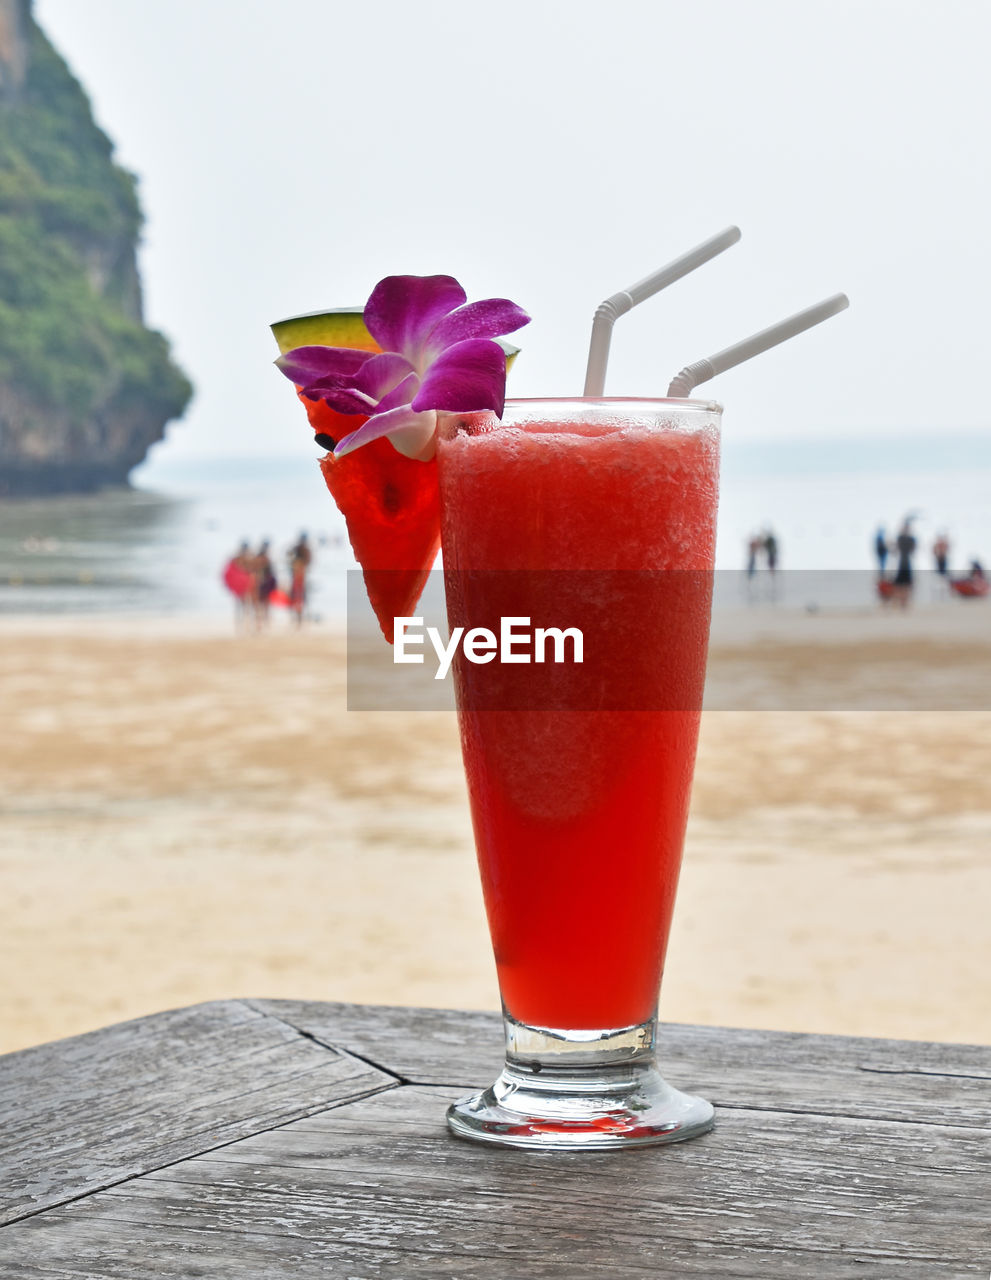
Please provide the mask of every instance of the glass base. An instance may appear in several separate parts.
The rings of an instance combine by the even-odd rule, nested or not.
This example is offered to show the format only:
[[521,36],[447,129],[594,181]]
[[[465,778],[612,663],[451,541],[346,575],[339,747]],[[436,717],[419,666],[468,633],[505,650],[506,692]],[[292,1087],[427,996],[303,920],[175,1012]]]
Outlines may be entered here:
[[713,1126],[714,1112],[708,1101],[675,1090],[661,1078],[654,1056],[654,1021],[619,1030],[569,1031],[530,1027],[505,1017],[507,1045],[506,1065],[492,1087],[453,1103],[446,1114],[449,1127],[459,1137],[498,1145],[539,1149],[592,1150],[679,1142],[705,1133]]

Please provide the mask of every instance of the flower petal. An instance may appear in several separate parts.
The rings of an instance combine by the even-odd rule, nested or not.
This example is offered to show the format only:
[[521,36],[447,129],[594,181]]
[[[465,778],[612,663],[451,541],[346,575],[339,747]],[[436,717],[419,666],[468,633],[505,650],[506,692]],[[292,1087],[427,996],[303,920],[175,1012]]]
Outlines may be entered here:
[[301,393],[307,399],[324,401],[340,413],[370,415],[380,413],[401,405],[408,405],[419,388],[420,380],[407,362],[397,355],[389,353],[372,358],[382,363],[366,377],[366,365],[355,378],[339,375],[326,377],[303,387]]
[[433,412],[414,413],[407,404],[370,418],[363,426],[340,441],[334,451],[335,457],[340,457],[382,436],[388,436],[396,449],[405,456],[426,461],[433,456],[436,446],[435,438],[436,416]]
[[420,378],[412,372],[378,402],[377,413],[384,413],[402,405],[409,405],[420,388]]
[[[410,375],[415,374],[412,365],[400,355],[393,352],[386,352],[374,356],[362,366],[354,381],[354,386],[371,397],[377,402],[381,400]],[[408,403],[412,397],[411,393],[403,403]]]
[[530,317],[524,310],[508,299],[486,299],[463,306],[441,318],[430,333],[425,349],[428,359],[434,358],[447,347],[469,339],[490,339],[516,331],[530,322]]
[[494,341],[475,339],[458,343],[440,354],[430,367],[412,403],[413,410],[436,409],[464,412],[492,409],[500,418],[504,407],[506,372],[506,357],[501,347]]
[[377,412],[378,402],[355,388],[345,380],[328,379],[324,382],[311,384],[303,389],[301,394],[307,399],[324,401],[339,413],[369,415]]
[[439,275],[426,277],[412,276],[392,276],[379,281],[364,308],[364,322],[379,346],[388,352],[400,352],[416,366],[423,346],[435,325],[448,313],[466,302],[466,294],[454,277]]
[[298,385],[305,386],[329,375],[354,375],[371,357],[371,353],[349,349],[313,345],[293,349],[278,358],[275,363],[282,373]]

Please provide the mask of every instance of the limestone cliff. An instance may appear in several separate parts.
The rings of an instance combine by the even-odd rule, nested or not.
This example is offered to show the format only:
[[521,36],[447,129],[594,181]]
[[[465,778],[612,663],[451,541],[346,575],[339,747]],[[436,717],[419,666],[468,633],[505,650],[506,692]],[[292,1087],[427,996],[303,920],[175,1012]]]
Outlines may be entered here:
[[192,393],[187,379],[171,360],[166,338],[144,326],[135,253],[141,218],[133,176],[114,163],[111,142],[95,124],[86,95],[32,18],[31,0],[0,0],[0,495],[81,491],[123,481],[164,432],[166,422],[182,414]]

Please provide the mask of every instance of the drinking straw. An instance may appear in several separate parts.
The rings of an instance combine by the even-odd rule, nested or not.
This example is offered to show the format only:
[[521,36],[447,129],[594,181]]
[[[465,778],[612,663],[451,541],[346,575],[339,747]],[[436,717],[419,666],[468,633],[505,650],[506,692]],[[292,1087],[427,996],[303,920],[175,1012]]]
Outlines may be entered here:
[[733,367],[738,365],[820,323],[848,307],[850,302],[845,294],[839,293],[709,357],[688,365],[671,381],[666,395],[670,398],[686,398],[696,386]]
[[611,296],[599,305],[594,315],[584,390],[585,397],[599,397],[603,395],[606,371],[613,325],[618,318],[636,305],[702,265],[734,244],[741,238],[740,228],[730,226],[630,287]]

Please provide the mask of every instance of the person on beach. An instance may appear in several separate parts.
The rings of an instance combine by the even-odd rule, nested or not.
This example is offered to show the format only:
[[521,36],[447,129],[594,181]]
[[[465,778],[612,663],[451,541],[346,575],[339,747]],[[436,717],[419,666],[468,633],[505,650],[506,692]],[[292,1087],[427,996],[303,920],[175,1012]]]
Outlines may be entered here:
[[[758,598],[776,599],[776,576],[780,555],[780,542],[769,525],[760,531],[751,535],[746,542],[747,555],[746,568],[746,590],[747,598],[752,601]],[[763,591],[755,591],[758,569],[763,566],[768,570],[768,589]]]
[[949,539],[946,533],[942,531],[936,535],[932,548],[935,571],[944,580],[948,575],[948,565],[951,546]]
[[892,597],[904,610],[910,603],[914,582],[912,559],[917,547],[917,541],[911,529],[911,517],[905,517],[895,542],[895,551],[898,557],[895,575],[892,581]]
[[968,572],[965,576],[949,579],[950,588],[957,595],[964,598],[986,598],[991,592],[991,583],[983,566],[979,560],[973,559],[970,564]]
[[768,526],[764,531],[762,537],[762,547],[769,579],[769,599],[776,602],[778,596],[778,588],[777,573],[780,556],[780,543],[772,528]]
[[746,573],[748,579],[752,579],[757,571],[758,556],[762,548],[762,540],[760,535],[754,534],[749,537],[747,544],[747,556]]
[[312,553],[308,541],[308,537],[305,531],[300,533],[298,540],[288,554],[291,581],[289,597],[290,609],[294,623],[298,628],[302,625],[306,596],[306,582],[308,571],[312,561]]
[[878,565],[878,571],[880,579],[884,578],[889,551],[889,547],[886,532],[883,526],[879,526],[875,533],[874,542],[874,552]]
[[253,562],[253,571],[255,582],[255,606],[257,625],[261,628],[267,625],[269,620],[271,597],[277,586],[274,570],[269,552],[270,542],[266,540],[261,543]]
[[255,581],[254,560],[248,543],[244,541],[240,545],[237,552],[230,558],[225,566],[222,576],[223,583],[235,598],[235,624],[238,631],[245,626],[253,609],[255,594]]
[[767,528],[764,534],[763,541],[763,547],[769,572],[774,575],[777,569],[779,557],[779,541],[771,528]]

